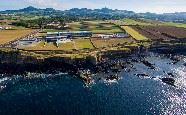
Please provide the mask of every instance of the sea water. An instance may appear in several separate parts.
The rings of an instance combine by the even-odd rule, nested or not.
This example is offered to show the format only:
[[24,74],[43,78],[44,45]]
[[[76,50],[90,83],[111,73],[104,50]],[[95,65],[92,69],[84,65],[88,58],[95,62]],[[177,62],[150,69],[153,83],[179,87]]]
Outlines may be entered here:
[[[75,76],[62,73],[54,74],[45,74],[29,73],[28,76],[12,75],[1,75],[0,80],[0,115],[182,115],[186,114],[186,68],[184,64],[186,63],[186,56],[182,55],[176,55],[180,58],[179,61],[173,64],[173,61],[167,56],[163,56],[155,53],[151,53],[143,58],[147,60],[155,66],[155,69],[150,69],[141,62],[132,62],[133,66],[130,72],[126,69],[122,70],[120,74],[121,78],[117,81],[111,82],[112,81],[98,80],[100,81],[95,80],[95,82],[88,87],[79,79]],[[173,77],[175,81],[175,86],[170,85],[162,82],[161,78],[165,77]],[[149,76],[135,76],[140,73],[146,74]],[[171,73],[175,76],[168,76],[167,73]]]

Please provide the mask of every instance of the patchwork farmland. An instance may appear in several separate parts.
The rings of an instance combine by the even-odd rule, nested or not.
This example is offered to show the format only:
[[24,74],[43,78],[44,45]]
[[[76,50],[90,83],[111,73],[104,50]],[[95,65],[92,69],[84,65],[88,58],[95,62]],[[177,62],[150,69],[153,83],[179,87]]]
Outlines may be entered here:
[[[126,18],[122,20],[114,20],[100,21],[96,20],[92,21],[86,21],[66,23],[66,25],[61,29],[45,29],[44,28],[42,32],[36,34],[35,37],[39,39],[34,43],[30,45],[26,46],[20,46],[16,48],[18,48],[28,50],[55,50],[72,51],[77,50],[81,51],[82,50],[86,50],[86,51],[94,49],[95,50],[99,49],[100,50],[104,49],[109,50],[115,48],[122,48],[129,47],[133,46],[138,47],[140,42],[144,44],[151,41],[178,41],[183,40],[186,36],[186,29],[173,26],[168,26],[167,27],[168,23],[143,19],[132,19]],[[79,32],[81,33],[83,31],[92,33],[92,37],[87,37],[65,38],[68,39],[72,39],[72,42],[56,44],[56,40],[55,42],[47,43],[45,37],[47,36],[47,32],[53,32],[51,33],[60,32]],[[14,40],[20,37],[24,36],[33,31],[32,29],[18,28],[15,30],[4,30],[0,31],[0,44],[4,44]],[[123,33],[125,37],[112,37],[116,34],[114,33]]]
[[43,30],[46,32],[50,32],[61,31],[61,32],[66,31],[89,31],[95,33],[107,33],[122,32],[122,29],[118,26],[117,26],[114,24],[108,22],[100,21],[83,21],[81,22],[77,22],[67,23],[65,28],[62,30],[51,29],[47,29]]

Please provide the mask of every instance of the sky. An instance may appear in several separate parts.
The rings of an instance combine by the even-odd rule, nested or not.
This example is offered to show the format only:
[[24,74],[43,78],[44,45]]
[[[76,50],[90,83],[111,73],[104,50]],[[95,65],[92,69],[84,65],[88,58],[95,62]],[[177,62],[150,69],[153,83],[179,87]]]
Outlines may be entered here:
[[91,8],[89,9],[101,8],[105,7],[114,9],[127,10],[134,11],[138,13],[143,12],[161,13],[186,12],[186,0],[0,0],[0,10],[8,10],[26,8],[24,7],[33,6],[39,8],[52,8],[60,10],[64,10],[72,8]]

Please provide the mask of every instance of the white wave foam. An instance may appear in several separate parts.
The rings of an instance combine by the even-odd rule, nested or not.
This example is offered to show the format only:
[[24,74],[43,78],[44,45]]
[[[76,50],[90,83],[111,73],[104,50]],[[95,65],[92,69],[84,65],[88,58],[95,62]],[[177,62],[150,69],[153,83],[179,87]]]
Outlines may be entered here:
[[177,68],[173,71],[177,74],[176,83],[175,84],[181,88],[183,89],[183,87],[186,91],[186,68],[184,67],[181,67]]
[[0,79],[0,83],[4,82],[5,81],[9,80],[9,78],[7,77]]

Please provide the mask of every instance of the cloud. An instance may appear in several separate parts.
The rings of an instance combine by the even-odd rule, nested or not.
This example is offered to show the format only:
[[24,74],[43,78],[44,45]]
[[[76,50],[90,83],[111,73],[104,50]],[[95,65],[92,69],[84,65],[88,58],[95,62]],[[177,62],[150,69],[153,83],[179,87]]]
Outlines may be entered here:
[[62,2],[60,2],[56,0],[25,0],[26,2],[32,5],[40,7],[51,7],[57,9],[63,9],[64,4],[63,6]]

